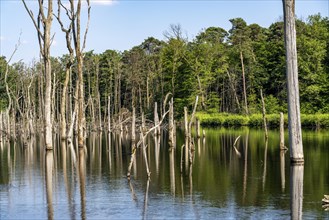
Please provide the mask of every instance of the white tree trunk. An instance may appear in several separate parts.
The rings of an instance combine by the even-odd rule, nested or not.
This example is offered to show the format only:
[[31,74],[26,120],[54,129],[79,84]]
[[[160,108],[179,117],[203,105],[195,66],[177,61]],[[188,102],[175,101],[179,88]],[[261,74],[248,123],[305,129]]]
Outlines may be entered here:
[[289,135],[290,157],[292,163],[303,163],[304,161],[301,126],[300,112],[299,91],[298,75],[297,56],[296,41],[295,18],[295,0],[283,0],[284,16],[285,39],[286,55],[286,73],[287,81],[288,103],[288,111],[289,131]]

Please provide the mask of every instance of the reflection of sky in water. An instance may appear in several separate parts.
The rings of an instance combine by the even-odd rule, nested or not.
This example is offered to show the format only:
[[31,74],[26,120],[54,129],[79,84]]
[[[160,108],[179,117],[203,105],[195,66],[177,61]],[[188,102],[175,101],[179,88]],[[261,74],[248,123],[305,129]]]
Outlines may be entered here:
[[[106,144],[108,139],[104,138],[102,149],[98,144],[87,146],[89,152],[86,156],[85,207],[82,207],[80,189],[79,165],[73,165],[70,149],[66,150],[66,170],[64,170],[63,155],[60,146],[54,152],[52,197],[53,219],[81,219],[81,213],[85,213],[87,219],[140,219],[144,217],[151,219],[243,219],[247,218],[258,219],[285,219],[290,218],[290,181],[289,150],[285,155],[285,188],[282,189],[280,166],[279,140],[277,131],[271,131],[266,157],[266,179],[263,178],[265,145],[262,131],[256,130],[234,129],[236,130],[208,130],[205,147],[202,141],[196,149],[192,175],[192,195],[191,190],[188,166],[183,165],[183,175],[180,174],[180,146],[184,143],[183,134],[179,132],[177,136],[177,147],[174,162],[175,179],[173,192],[170,172],[168,148],[161,146],[155,152],[154,139],[150,137],[147,150],[151,172],[151,178],[148,191],[147,204],[145,204],[145,195],[147,184],[146,172],[142,154],[137,152],[137,175],[133,170],[130,185],[126,178],[127,167],[130,160],[129,141],[123,139],[121,153],[119,147],[113,144],[119,141],[117,137],[112,139],[112,148],[110,152]],[[11,146],[9,158],[7,146],[2,146],[0,153],[1,170],[0,193],[0,219],[46,219],[48,215],[47,197],[45,183],[45,158],[39,157],[45,153],[40,151],[37,144],[33,144],[29,150],[16,145],[15,151]],[[304,170],[303,218],[328,218],[329,214],[321,209],[321,197],[329,188],[328,171],[329,173],[328,156],[329,137],[325,135],[315,135],[307,132],[304,149],[306,164]],[[238,135],[242,135],[237,147],[241,154],[241,158],[237,157],[232,149],[232,144]],[[247,155],[247,164],[243,159]],[[95,143],[100,139],[96,136]],[[244,182],[245,170],[247,175]],[[246,155],[244,149],[249,150]],[[111,151],[111,160],[108,159]],[[244,196],[244,186],[246,191]]]

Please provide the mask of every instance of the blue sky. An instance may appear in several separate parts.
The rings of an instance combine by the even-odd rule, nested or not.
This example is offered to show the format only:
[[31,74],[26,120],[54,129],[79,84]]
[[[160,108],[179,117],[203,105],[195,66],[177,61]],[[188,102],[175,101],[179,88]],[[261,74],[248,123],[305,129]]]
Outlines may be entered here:
[[[163,40],[163,32],[167,30],[171,24],[180,24],[186,36],[191,40],[204,28],[215,26],[229,30],[231,26],[229,19],[238,17],[242,17],[248,24],[255,23],[267,28],[272,23],[281,20],[283,12],[281,0],[211,0],[207,1],[197,0],[190,1],[186,0],[175,1],[161,0],[149,0],[145,1],[137,0],[91,0],[92,3],[90,27],[87,39],[86,51],[93,50],[97,53],[103,52],[107,49],[111,49],[123,51],[140,44],[145,39],[150,36]],[[0,55],[9,57],[13,50],[21,32],[21,44],[12,61],[15,62],[22,60],[27,63],[31,63],[33,59],[38,59],[39,55],[38,43],[35,30],[32,22],[24,8],[21,0],[0,0]],[[323,16],[329,16],[329,0],[297,0],[296,5],[296,14],[298,18],[306,19],[310,15],[319,13]],[[53,56],[60,56],[66,52],[65,39],[55,19],[52,32],[55,36],[53,45],[51,51]],[[36,0],[26,0],[31,9],[37,13],[36,8]],[[85,21],[86,17],[84,13],[81,18]],[[85,6],[83,12],[87,12]]]

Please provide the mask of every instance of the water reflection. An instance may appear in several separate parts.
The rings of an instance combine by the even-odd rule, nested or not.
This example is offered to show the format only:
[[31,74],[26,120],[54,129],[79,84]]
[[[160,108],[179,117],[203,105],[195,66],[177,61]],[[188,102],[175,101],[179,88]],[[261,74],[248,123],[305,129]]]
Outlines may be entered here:
[[148,219],[146,218],[147,212],[148,201],[149,187],[150,183],[150,179],[148,178],[146,186],[145,194],[144,199],[144,204],[143,215],[143,219]]
[[249,137],[249,131],[245,137],[244,152],[244,164],[243,181],[243,194],[242,199],[244,205],[246,197],[247,189],[247,179],[248,171],[247,173],[248,165],[248,153]]
[[172,147],[170,147],[169,152],[169,161],[170,177],[170,187],[172,195],[175,196],[175,177],[176,179],[175,174],[175,149]]
[[303,190],[304,170],[304,165],[296,164],[291,164],[290,169],[290,201],[291,215],[291,219],[302,219],[303,198]]
[[280,166],[281,182],[281,187],[283,193],[285,190],[285,156],[286,150],[282,149],[280,149]]
[[[195,155],[192,164],[185,160],[185,148],[179,148],[169,150],[167,133],[162,131],[161,136],[150,135],[145,139],[146,151],[139,147],[136,153],[133,174],[134,178],[127,182],[126,175],[131,156],[131,142],[119,134],[109,133],[95,133],[88,136],[86,149],[79,149],[57,140],[53,152],[48,153],[43,150],[38,137],[24,147],[17,142],[5,144],[0,151],[0,219],[19,219],[23,218],[48,219],[103,219],[160,218],[182,218],[195,219],[199,218],[220,219],[233,218],[237,219],[254,218],[264,219],[269,218],[328,218],[328,212],[323,212],[321,200],[329,185],[329,166],[328,153],[329,137],[326,132],[320,136],[316,132],[304,135],[306,139],[305,159],[307,166],[303,167],[302,175],[296,175],[300,168],[285,166],[289,160],[279,148],[278,132],[270,131],[268,143],[264,142],[264,136],[262,131],[243,129],[223,129],[207,130],[206,145],[196,141]],[[177,146],[182,146],[185,142],[184,132],[177,132]],[[236,147],[242,157],[239,157],[232,146],[237,136],[241,136]],[[151,173],[150,181],[146,170],[147,164]],[[301,184],[305,187],[304,192],[298,188]],[[284,181],[291,176],[291,182]],[[149,163],[144,162],[145,154]]]
[[266,139],[265,142],[264,158],[264,167],[262,181],[262,189],[264,192],[266,180],[267,162],[267,157],[268,143],[268,139]]
[[85,149],[83,148],[79,148],[79,167],[78,165],[79,177],[80,194],[81,210],[81,216],[80,214],[81,219],[86,219],[86,193],[85,189],[86,179],[86,160]]
[[53,199],[53,172],[54,158],[54,154],[52,150],[48,150],[50,151],[46,151],[45,160],[45,171],[46,193],[47,202],[48,214],[48,219],[54,219]]

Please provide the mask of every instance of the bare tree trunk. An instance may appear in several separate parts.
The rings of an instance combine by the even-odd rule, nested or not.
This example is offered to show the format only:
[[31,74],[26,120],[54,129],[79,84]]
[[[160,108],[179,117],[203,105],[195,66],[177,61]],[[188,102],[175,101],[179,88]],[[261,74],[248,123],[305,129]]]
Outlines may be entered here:
[[111,98],[112,97],[108,96],[108,133],[112,132],[111,131]]
[[285,39],[286,55],[286,75],[287,79],[288,99],[288,110],[289,132],[290,158],[292,163],[304,163],[304,159],[302,139],[301,123],[300,114],[299,89],[298,74],[297,57],[296,40],[295,17],[295,0],[283,0],[284,20]]
[[84,95],[84,91],[83,70],[83,51],[85,47],[86,37],[88,32],[90,17],[90,4],[89,0],[87,0],[88,10],[88,19],[84,35],[83,42],[81,46],[81,24],[80,20],[81,14],[81,0],[78,0],[77,6],[77,10],[75,13],[74,6],[74,0],[70,0],[71,9],[74,13],[74,16],[71,17],[72,25],[72,30],[74,42],[75,52],[77,60],[78,83],[78,112],[77,116],[78,134],[78,146],[81,148],[85,146],[85,139],[84,135],[85,131],[85,122],[86,124],[85,118]]
[[282,112],[280,112],[280,149],[283,150],[285,149],[284,140],[284,116]]
[[114,102],[115,114],[117,114],[119,112],[118,107],[118,79],[117,81],[118,74],[115,74],[114,79]]
[[190,148],[189,143],[189,135],[190,131],[189,133],[188,118],[188,111],[187,107],[184,107],[184,122],[185,138],[185,163],[187,166],[187,160],[188,162]]
[[0,112],[0,141],[1,145],[3,141],[3,135],[4,137],[3,132],[4,134],[3,123],[3,112]]
[[136,140],[135,136],[136,132],[135,130],[136,124],[136,118],[135,111],[135,107],[133,107],[132,112],[132,120],[131,135],[131,139],[133,144],[133,146]]
[[[47,150],[53,150],[52,135],[52,131],[53,127],[52,122],[51,94],[52,90],[52,79],[50,54],[51,38],[50,34],[52,23],[53,17],[53,1],[48,1],[47,10],[47,18],[43,9],[47,8],[43,6],[43,0],[39,0],[39,9],[38,24],[36,21],[32,12],[28,7],[25,2],[25,0],[22,0],[26,10],[33,22],[38,34],[39,44],[41,54],[43,58],[44,66],[44,71],[46,84],[45,93],[44,113],[45,133],[45,146]],[[40,22],[42,22],[43,31],[41,31],[40,26]]]
[[79,82],[78,86],[79,90],[78,95],[78,115],[77,119],[78,129],[78,146],[81,148],[83,148],[85,144],[84,131],[85,127],[85,121],[84,102],[84,91],[83,74],[83,70],[82,68],[83,64],[82,55],[79,55],[78,58],[78,74]]
[[268,137],[267,123],[266,120],[266,113],[265,104],[263,96],[262,90],[261,88],[260,92],[262,104],[262,110],[263,120],[263,124],[265,132],[265,138],[267,141]]
[[204,93],[201,82],[199,74],[197,74],[197,77],[198,85],[201,97],[201,104],[202,110],[205,110],[206,109],[205,100]]
[[143,110],[143,106],[142,97],[141,88],[139,84],[138,87],[139,100],[140,114],[142,114]]
[[[157,126],[159,123],[159,118],[157,110],[157,102],[155,102],[154,105],[154,126]],[[155,128],[154,135],[156,136],[160,135],[160,128],[156,129]]]
[[61,119],[61,137],[63,140],[66,139],[66,135],[67,131],[66,126],[67,128],[66,115],[66,105],[67,89],[70,77],[70,71],[71,65],[69,64],[66,65],[66,70],[65,81],[64,81],[62,94],[60,111]]
[[188,129],[189,133],[188,131],[189,138],[188,136],[189,144],[189,159],[191,165],[193,161],[192,154],[194,151],[194,147],[191,133],[192,129],[192,124],[195,116],[196,108],[197,110],[198,100],[198,96],[196,96],[195,104],[193,110],[189,124]]
[[170,103],[169,106],[169,126],[168,131],[169,129],[169,145],[170,147],[174,147],[174,115],[173,110],[174,112],[173,105],[173,98],[172,98]]
[[200,138],[201,137],[200,130],[200,122],[196,117],[196,132],[197,138]]
[[[12,98],[9,90],[9,86],[7,81],[8,77],[9,69],[9,63],[10,63],[12,58],[16,52],[20,44],[20,39],[19,39],[17,44],[7,63],[5,71],[5,80],[4,78],[6,91],[8,98],[8,105],[6,111],[6,120],[7,118],[6,127],[6,133],[8,139],[8,141],[11,135],[10,117],[10,113],[12,106]],[[1,133],[0,135],[2,135]]]
[[244,62],[242,50],[240,50],[240,58],[242,70],[242,74],[243,86],[244,100],[245,104],[245,108],[246,114],[249,114],[248,108],[247,97],[246,88],[245,73]]
[[238,98],[237,95],[233,82],[233,81],[229,72],[227,70],[226,74],[227,73],[229,80],[231,89],[232,89],[235,99],[239,112],[240,110],[240,103]]
[[150,101],[149,86],[149,76],[147,76],[146,83],[146,96],[147,106],[147,110],[149,110],[150,106]]
[[44,127],[44,119],[43,121],[44,115],[44,107],[43,109],[44,103],[44,87],[43,82],[44,84],[44,78],[42,73],[40,73],[39,76],[38,85],[39,83],[38,88],[39,103],[38,113],[38,117],[40,124],[41,127]]

